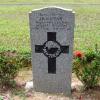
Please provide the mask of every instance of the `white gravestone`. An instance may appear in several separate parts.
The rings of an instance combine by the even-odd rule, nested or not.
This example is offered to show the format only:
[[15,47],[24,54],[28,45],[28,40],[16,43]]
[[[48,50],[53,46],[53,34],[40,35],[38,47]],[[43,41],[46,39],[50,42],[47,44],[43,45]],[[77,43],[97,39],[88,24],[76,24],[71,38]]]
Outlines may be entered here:
[[31,43],[32,53],[32,57],[33,75],[33,84],[34,90],[39,92],[56,93],[63,93],[69,95],[71,94],[71,83],[72,65],[72,58],[74,33],[74,12],[71,10],[69,10],[57,7],[47,7],[49,8],[44,8],[36,10],[33,10],[30,14],[29,12],[30,31]]

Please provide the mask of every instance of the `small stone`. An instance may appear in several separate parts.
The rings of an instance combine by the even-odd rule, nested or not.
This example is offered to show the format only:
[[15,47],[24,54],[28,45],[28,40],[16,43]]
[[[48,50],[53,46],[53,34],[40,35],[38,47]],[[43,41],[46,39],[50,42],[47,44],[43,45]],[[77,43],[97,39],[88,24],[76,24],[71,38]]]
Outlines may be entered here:
[[25,89],[29,91],[29,90],[33,89],[33,82],[31,80],[30,82],[26,82]]
[[80,81],[78,82],[72,82],[71,86],[72,90],[72,92],[74,92],[78,90],[80,90],[80,88],[84,86],[83,85]]

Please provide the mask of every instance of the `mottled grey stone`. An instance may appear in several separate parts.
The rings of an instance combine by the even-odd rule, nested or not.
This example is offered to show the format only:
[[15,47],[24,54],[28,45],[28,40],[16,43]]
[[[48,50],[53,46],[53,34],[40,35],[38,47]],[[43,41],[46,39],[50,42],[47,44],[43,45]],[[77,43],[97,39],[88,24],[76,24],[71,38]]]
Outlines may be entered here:
[[[70,95],[71,93],[71,84],[72,66],[72,56],[73,48],[74,30],[74,12],[71,10],[69,10],[57,7],[47,7],[49,8],[44,8],[36,10],[33,10],[33,11],[29,13],[30,31],[31,43],[32,53],[32,57],[33,75],[33,82],[34,90],[39,92],[56,93],[63,93],[67,95]],[[48,72],[48,67],[49,66],[50,68],[50,72]],[[65,46],[65,49],[62,49],[62,46]],[[55,67],[55,65],[56,63],[56,69],[51,69]],[[47,37],[48,33],[49,35],[49,40]],[[55,39],[55,32],[56,34],[56,42]],[[50,62],[50,64],[48,65],[48,64],[49,60]],[[55,60],[54,62],[53,57]],[[52,59],[51,62],[50,59],[51,59]],[[46,41],[48,40],[49,42]],[[56,51],[51,51],[54,50]],[[55,64],[53,63],[55,62]],[[54,33],[51,33],[52,32]],[[67,46],[69,47],[66,47]]]

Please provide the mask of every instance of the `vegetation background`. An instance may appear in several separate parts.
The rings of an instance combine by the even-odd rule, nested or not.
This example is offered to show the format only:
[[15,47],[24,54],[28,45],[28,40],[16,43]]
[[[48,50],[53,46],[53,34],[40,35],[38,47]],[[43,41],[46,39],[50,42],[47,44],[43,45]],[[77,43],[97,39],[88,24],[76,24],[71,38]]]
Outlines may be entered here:
[[98,48],[100,49],[100,0],[0,0],[0,51],[9,50],[15,50],[21,53],[31,52],[30,51],[30,38],[29,25],[29,21],[28,14],[31,10],[42,7],[47,6],[60,6],[65,8],[72,9],[76,12],[76,20],[75,31],[74,46],[74,50],[78,49],[79,50],[86,50],[89,48],[94,48],[94,44],[98,44]]

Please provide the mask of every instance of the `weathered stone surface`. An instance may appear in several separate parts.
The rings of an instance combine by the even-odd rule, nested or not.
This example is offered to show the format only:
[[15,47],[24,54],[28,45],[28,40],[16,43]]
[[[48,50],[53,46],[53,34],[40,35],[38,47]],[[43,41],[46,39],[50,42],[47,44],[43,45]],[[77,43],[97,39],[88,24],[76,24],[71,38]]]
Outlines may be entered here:
[[30,13],[29,12],[30,31],[31,42],[32,52],[32,57],[33,75],[33,83],[34,89],[35,91],[53,93],[63,93],[69,95],[71,94],[71,83],[72,65],[72,55],[73,47],[74,29],[74,13],[70,10],[65,9],[56,7],[47,7],[49,8],[38,9],[40,10],[35,10]]

